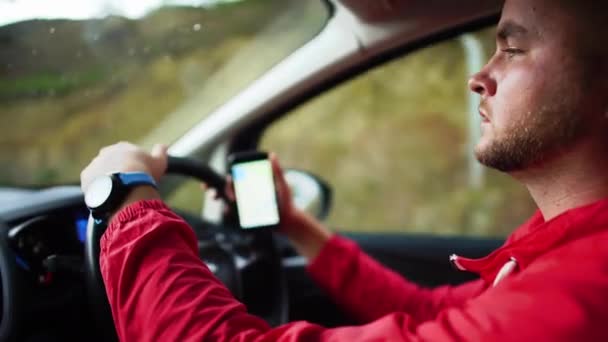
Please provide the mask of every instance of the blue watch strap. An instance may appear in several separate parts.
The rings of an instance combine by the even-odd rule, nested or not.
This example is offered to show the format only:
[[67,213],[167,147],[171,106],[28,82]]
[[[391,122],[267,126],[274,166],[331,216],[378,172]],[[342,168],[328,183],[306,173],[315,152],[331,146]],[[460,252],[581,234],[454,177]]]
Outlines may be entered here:
[[116,174],[119,179],[124,186],[129,187],[143,185],[150,185],[157,189],[157,184],[152,176],[144,172],[129,172],[125,173],[118,173]]

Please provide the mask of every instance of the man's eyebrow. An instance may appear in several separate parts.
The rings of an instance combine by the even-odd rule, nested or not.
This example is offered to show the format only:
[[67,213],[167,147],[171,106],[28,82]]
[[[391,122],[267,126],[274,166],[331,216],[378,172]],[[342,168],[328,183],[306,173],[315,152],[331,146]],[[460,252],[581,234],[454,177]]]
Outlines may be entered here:
[[524,27],[512,21],[507,21],[498,28],[497,37],[500,40],[505,41],[509,38],[519,36],[524,36],[528,34],[528,30]]

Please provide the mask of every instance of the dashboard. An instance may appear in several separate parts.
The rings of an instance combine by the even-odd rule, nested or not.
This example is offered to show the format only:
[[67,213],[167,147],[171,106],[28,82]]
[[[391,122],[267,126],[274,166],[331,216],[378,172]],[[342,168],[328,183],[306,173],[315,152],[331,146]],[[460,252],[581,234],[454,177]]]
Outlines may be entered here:
[[[109,329],[97,320],[99,309],[92,301],[85,264],[85,242],[88,220],[88,210],[85,206],[81,189],[76,186],[63,186],[49,189],[8,191],[0,189],[0,305],[0,340],[39,341],[85,340],[94,342],[111,340],[104,333]],[[265,234],[241,233],[225,225],[217,225],[201,220],[199,216],[179,210],[175,210],[193,229],[199,241],[199,256],[232,293],[246,304],[250,312],[266,319],[274,325],[290,317],[288,301],[294,300],[294,310],[304,312],[297,303],[304,302],[308,305],[311,301],[302,287],[311,282],[304,275],[303,265],[283,265],[280,258],[294,255],[293,251],[284,241]],[[298,288],[286,289],[294,278]],[[281,267],[285,267],[286,274],[282,275]],[[288,293],[298,294],[289,298]]]
[[52,282],[54,274],[69,273],[78,274],[82,272],[84,240],[86,236],[86,231],[88,219],[88,213],[85,208],[76,208],[46,215],[35,216],[10,227],[8,231],[8,238],[9,244],[15,254],[16,263],[22,269],[28,272],[41,284],[48,284]]
[[92,333],[95,329],[87,299],[84,278],[84,242],[88,217],[88,211],[83,202],[82,193],[78,187],[65,186],[42,190],[0,191],[0,216],[3,247],[2,255],[10,260],[5,263],[0,263],[0,275],[2,279],[2,316],[0,320],[0,339],[6,339],[23,341],[54,340],[78,340],[98,341],[97,337]]
[[[2,294],[2,316],[0,320],[0,341],[4,341],[3,326],[19,337],[10,339],[21,341],[73,340],[102,341],[105,337],[99,334],[100,330],[105,331],[107,327],[99,326],[97,306],[92,301],[85,264],[85,241],[89,214],[84,202],[80,188],[73,185],[39,190],[10,192],[10,199],[5,198],[0,188],[0,271]],[[194,230],[199,242],[199,256],[232,293],[247,304],[250,311],[271,321],[280,315],[287,316],[277,303],[286,300],[286,293],[277,287],[281,284],[273,270],[281,265],[275,263],[275,255],[266,247],[273,243],[269,236],[247,234],[203,221],[196,215],[176,210]],[[8,274],[10,279],[5,281]]]

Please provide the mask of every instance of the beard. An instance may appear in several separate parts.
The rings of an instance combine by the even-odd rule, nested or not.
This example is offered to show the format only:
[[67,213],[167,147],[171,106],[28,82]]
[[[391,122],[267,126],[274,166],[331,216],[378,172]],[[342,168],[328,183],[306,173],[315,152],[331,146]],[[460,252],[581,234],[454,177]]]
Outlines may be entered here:
[[479,162],[486,166],[505,172],[511,172],[522,171],[541,164],[545,161],[557,155],[562,151],[566,150],[583,135],[583,120],[582,115],[577,115],[576,108],[563,102],[552,106],[545,106],[535,111],[530,111],[518,116],[519,120],[502,130],[494,131],[494,135],[485,146],[478,145],[475,150],[475,155]]

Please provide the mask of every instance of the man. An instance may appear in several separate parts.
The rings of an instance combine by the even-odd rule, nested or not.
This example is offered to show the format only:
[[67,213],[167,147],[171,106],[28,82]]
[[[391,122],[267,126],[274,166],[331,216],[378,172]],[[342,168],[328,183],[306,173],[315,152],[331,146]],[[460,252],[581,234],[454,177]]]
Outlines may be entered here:
[[[120,206],[102,240],[101,267],[118,334],[125,341],[497,341],[608,341],[608,298],[608,176],[604,175],[608,165],[608,55],[603,23],[606,6],[600,1],[572,0],[506,0],[498,30],[496,53],[482,70],[469,81],[471,89],[481,95],[482,137],[476,148],[477,159],[489,166],[508,173],[527,186],[540,211],[510,236],[505,245],[484,259],[474,260],[452,257],[458,267],[479,273],[481,279],[461,286],[422,289],[392,273],[363,254],[353,243],[332,234],[315,221],[293,208],[275,156],[272,161],[279,183],[283,228],[298,250],[311,261],[309,273],[341,305],[361,321],[362,326],[328,329],[301,321],[272,329],[261,320],[248,314],[199,260],[195,238],[188,226],[159,201],[154,187],[137,186]],[[102,150],[81,175],[83,190],[97,177],[112,172],[144,172],[159,180],[166,167],[166,150],[158,146],[149,154],[124,142]]]

